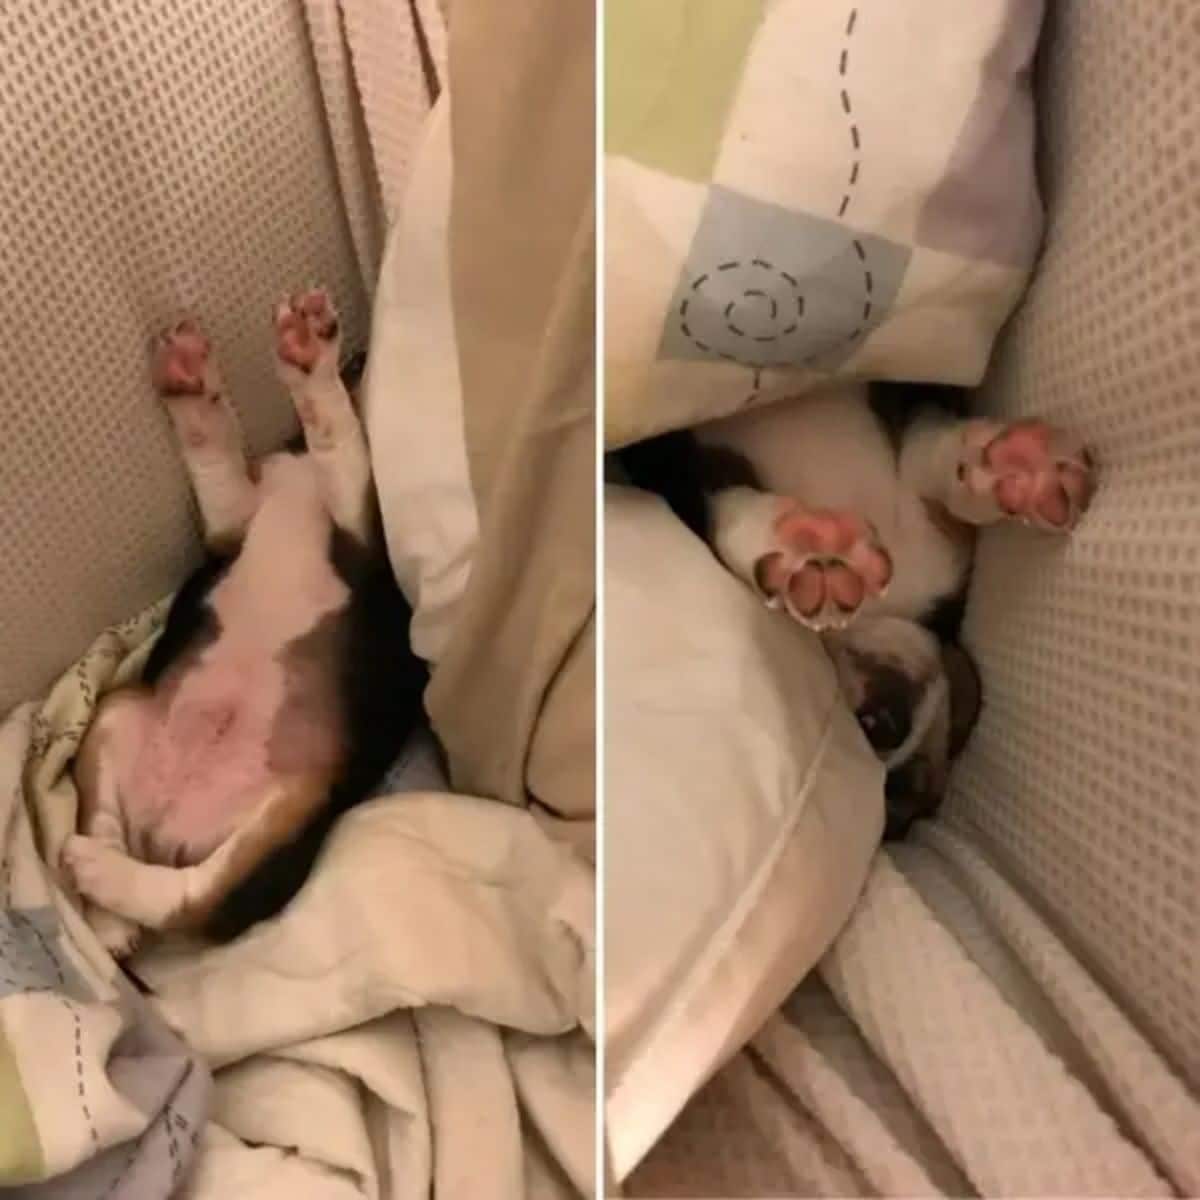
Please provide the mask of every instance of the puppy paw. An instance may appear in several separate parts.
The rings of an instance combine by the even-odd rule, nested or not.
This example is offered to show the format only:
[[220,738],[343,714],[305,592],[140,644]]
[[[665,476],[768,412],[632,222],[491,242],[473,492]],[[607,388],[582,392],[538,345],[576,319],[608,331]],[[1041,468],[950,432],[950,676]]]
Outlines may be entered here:
[[61,856],[62,869],[81,896],[104,909],[112,909],[118,901],[120,888],[120,872],[116,867],[120,856],[110,847],[98,839],[81,835],[71,835],[66,839]]
[[89,904],[84,912],[86,921],[101,943],[115,959],[120,960],[132,955],[139,945],[142,934],[142,928],[136,924],[102,908]]
[[158,335],[153,346],[151,372],[154,385],[164,398],[202,395],[208,390],[211,344],[193,321],[186,320]]
[[988,422],[972,422],[964,436],[964,453],[958,467],[958,483],[975,506],[992,507],[996,513],[1048,531],[1069,532],[1086,510],[1096,487],[1094,459],[1080,438],[1039,420],[1025,420],[1000,428]]
[[787,502],[773,524],[772,548],[755,562],[754,574],[757,585],[772,607],[782,607],[800,624],[819,632],[843,628],[855,617],[866,599],[883,595],[893,575],[892,561],[869,522],[853,513],[805,509],[793,502]]
[[339,352],[339,321],[332,301],[325,289],[312,289],[295,294],[279,303],[274,314],[275,348],[280,371],[286,382],[293,382],[295,373],[305,377],[319,371],[337,371]]

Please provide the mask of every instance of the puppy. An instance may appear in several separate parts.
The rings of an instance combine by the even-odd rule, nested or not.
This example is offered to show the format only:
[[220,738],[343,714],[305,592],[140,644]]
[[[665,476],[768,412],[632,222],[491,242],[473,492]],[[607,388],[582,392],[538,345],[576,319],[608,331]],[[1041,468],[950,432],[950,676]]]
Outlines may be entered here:
[[421,718],[426,670],[407,642],[411,614],[386,558],[364,434],[339,371],[338,322],[326,293],[311,290],[281,304],[274,319],[275,363],[303,425],[299,444],[248,468],[234,411],[221,385],[206,337],[189,321],[159,337],[151,373],[175,430],[199,506],[209,557],[179,590],[138,685],[104,698],[73,765],[80,806],[80,833],[65,842],[61,866],[87,903],[88,919],[104,944],[118,957],[132,952],[142,929],[194,931],[225,940],[280,910],[301,887],[336,816],[371,793]]
[[902,837],[916,818],[935,812],[944,789],[948,763],[961,748],[980,709],[981,689],[975,666],[956,642],[977,527],[1009,518],[1060,535],[1073,529],[1095,489],[1093,460],[1079,438],[1034,419],[1008,425],[965,417],[962,396],[948,389],[850,384],[755,410],[627,448],[618,457],[630,482],[662,495],[685,523],[709,544],[718,558],[773,608],[824,638],[846,695],[866,735],[888,769],[886,838]]

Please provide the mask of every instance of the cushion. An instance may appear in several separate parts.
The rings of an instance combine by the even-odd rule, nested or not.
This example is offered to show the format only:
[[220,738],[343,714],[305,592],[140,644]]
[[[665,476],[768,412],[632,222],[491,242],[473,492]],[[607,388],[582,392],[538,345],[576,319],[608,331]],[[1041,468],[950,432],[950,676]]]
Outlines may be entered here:
[[0,713],[49,687],[102,629],[140,610],[177,585],[199,554],[191,492],[170,427],[151,386],[147,360],[150,335],[188,313],[199,319],[214,342],[224,380],[254,454],[279,446],[297,427],[293,408],[272,367],[270,315],[280,296],[304,281],[321,281],[336,294],[347,355],[364,345],[369,314],[313,65],[314,52],[301,4],[271,3],[259,6],[219,5],[205,11],[123,6],[104,16],[103,33],[63,6],[1,6],[0,135],[9,185],[0,197],[0,225],[13,232],[0,242],[0,326],[6,333],[0,408],[0,541],[6,565],[0,585]]
[[624,1178],[708,1076],[752,1036],[823,953],[851,911],[883,827],[882,771],[838,690],[832,667],[817,638],[768,612],[653,496],[612,486],[606,500],[606,898],[606,1102],[609,1145],[614,1171]]
[[1028,898],[1044,912],[1200,1096],[1200,865],[1200,637],[1200,278],[1196,266],[1200,188],[1200,30],[1192,5],[1132,0],[1118,5],[1057,5],[1046,41],[1039,103],[1044,119],[1044,181],[1052,222],[1035,282],[998,353],[980,405],[1005,419],[1037,414],[1077,429],[1090,441],[1100,465],[1099,487],[1091,508],[1069,542],[1031,538],[1018,529],[997,527],[980,538],[964,633],[986,682],[982,717],[953,776],[946,816],[969,827]]
[[832,376],[978,384],[997,332],[1022,293],[1040,239],[1041,210],[1034,172],[1030,66],[1042,18],[1042,0],[897,0],[881,5],[815,4],[807,0],[609,0],[608,25],[606,291],[606,437],[610,447],[801,391]]

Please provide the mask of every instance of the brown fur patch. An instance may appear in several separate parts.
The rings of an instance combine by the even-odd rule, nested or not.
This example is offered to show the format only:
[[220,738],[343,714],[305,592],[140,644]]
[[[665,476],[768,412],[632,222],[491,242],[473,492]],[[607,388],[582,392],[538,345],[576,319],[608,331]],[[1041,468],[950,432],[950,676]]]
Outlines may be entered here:
[[[205,878],[203,889],[188,896],[184,905],[167,927],[180,930],[197,930],[203,928],[221,901],[272,852],[296,836],[327,799],[332,778],[326,773],[314,772],[280,781],[276,795],[214,853],[223,857],[220,866]],[[194,870],[204,872],[204,864]]]
[[761,488],[761,483],[756,470],[748,458],[740,452],[725,446],[702,444],[698,451],[698,469],[701,483],[705,492],[712,493],[736,487]]
[[328,614],[307,634],[292,641],[280,653],[279,660],[286,673],[285,699],[274,720],[267,748],[268,763],[272,770],[288,775],[316,770],[333,771],[341,759],[345,742],[339,675],[346,655],[346,625],[344,612],[340,610]]

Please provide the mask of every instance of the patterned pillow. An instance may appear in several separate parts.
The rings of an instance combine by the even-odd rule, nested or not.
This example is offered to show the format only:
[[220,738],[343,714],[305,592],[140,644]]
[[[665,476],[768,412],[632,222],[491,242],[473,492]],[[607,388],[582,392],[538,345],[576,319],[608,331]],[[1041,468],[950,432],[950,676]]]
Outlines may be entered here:
[[876,5],[795,0],[610,0],[607,10],[606,437],[610,447],[801,391],[832,376],[918,380],[975,385],[984,373],[994,338],[1022,293],[1040,241],[1042,216],[1035,176],[1030,67],[1042,19],[1043,0],[898,0]]

